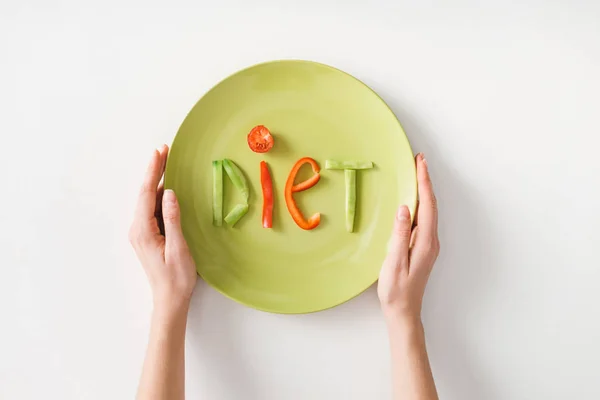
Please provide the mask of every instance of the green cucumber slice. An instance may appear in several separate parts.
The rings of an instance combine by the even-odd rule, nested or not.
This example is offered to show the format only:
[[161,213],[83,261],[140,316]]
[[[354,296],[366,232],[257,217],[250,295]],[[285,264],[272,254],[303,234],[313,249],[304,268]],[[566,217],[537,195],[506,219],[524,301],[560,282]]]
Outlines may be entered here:
[[213,198],[212,202],[213,214],[213,225],[218,226],[222,226],[223,214],[223,170],[222,166],[223,164],[221,160],[212,161],[213,187]]
[[244,175],[237,165],[232,161],[228,159],[223,159],[223,167],[234,185],[241,193],[244,200],[246,204],[248,204],[249,196],[249,189],[247,181]]
[[225,221],[228,225],[233,226],[246,214],[249,208],[247,204],[237,204],[228,214],[225,218]]
[[345,197],[346,202],[345,205],[346,227],[348,232],[353,232],[354,228],[354,223],[356,211],[356,170],[352,169],[345,169]]
[[354,170],[359,169],[369,169],[373,168],[373,163],[370,161],[345,161],[325,160],[325,169],[335,169],[333,170],[340,169],[338,170],[345,169],[350,169]]

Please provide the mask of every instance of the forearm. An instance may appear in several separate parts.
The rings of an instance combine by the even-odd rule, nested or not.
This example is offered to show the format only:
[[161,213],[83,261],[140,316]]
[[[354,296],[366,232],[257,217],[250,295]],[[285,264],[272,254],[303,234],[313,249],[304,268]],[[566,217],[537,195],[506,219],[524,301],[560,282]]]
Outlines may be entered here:
[[185,334],[187,321],[188,303],[174,309],[167,309],[163,307],[155,307],[153,312],[148,346],[137,396],[137,400],[184,400],[185,360],[184,354],[185,346]]
[[426,349],[425,338],[423,326],[419,318],[404,318],[394,317],[388,319],[388,329],[390,341],[392,364],[392,374],[394,398],[398,400],[437,400],[438,396],[432,374]]

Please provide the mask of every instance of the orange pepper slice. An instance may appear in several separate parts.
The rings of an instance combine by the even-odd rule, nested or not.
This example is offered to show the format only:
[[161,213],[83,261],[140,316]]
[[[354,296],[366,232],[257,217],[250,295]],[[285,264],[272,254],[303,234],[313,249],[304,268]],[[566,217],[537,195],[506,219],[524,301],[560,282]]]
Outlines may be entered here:
[[[304,230],[311,230],[318,226],[320,222],[320,213],[316,213],[306,220],[297,205],[293,197],[293,193],[306,190],[316,185],[320,178],[319,172],[320,168],[316,161],[309,157],[304,157],[297,161],[290,172],[286,184],[284,193],[286,205],[290,214],[297,225]],[[296,185],[294,183],[296,177],[301,167],[306,163],[310,164],[314,173],[315,173],[312,177]]]

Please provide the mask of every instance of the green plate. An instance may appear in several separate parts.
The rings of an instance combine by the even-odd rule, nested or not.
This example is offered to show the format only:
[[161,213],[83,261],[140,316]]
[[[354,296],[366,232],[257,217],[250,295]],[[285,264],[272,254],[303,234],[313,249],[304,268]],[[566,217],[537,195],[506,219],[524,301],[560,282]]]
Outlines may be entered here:
[[[279,313],[308,313],[336,306],[360,294],[377,280],[398,204],[406,204],[414,212],[416,201],[416,178],[412,151],[401,125],[384,101],[366,85],[344,72],[322,64],[305,61],[275,61],[254,66],[236,73],[218,84],[200,99],[183,122],[173,143],[166,167],[165,186],[174,190],[180,202],[183,230],[201,276],[218,291],[243,304],[262,310]],[[250,210],[235,227],[212,225],[212,179],[211,160],[231,158],[244,172],[250,184]],[[296,161],[305,156],[314,158],[322,168],[320,182],[309,190],[294,195],[306,218],[318,211],[322,216],[321,224],[313,231],[304,231],[295,224],[285,206],[283,192],[288,173]],[[324,170],[325,159],[373,161],[376,168],[358,172],[357,211],[354,234],[345,230],[344,172]],[[262,159],[268,162],[273,178],[275,204],[273,229],[264,229],[261,222],[262,200],[259,163]],[[275,145],[267,154],[256,154],[249,149],[246,137],[251,128],[262,123],[274,134]],[[224,173],[224,215],[242,199]],[[306,165],[301,172],[299,179],[311,176],[310,168]]]

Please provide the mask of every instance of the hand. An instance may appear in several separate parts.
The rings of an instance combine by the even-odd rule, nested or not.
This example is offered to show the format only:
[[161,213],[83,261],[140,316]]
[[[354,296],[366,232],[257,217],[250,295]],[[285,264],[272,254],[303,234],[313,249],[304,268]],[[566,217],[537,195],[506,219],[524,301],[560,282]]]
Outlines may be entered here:
[[384,262],[380,273],[378,287],[378,295],[386,318],[403,318],[413,321],[420,320],[423,294],[431,271],[439,253],[440,248],[437,231],[438,225],[437,205],[428,171],[427,163],[423,155],[419,154],[416,158],[419,203],[414,225],[411,231],[410,213],[406,206],[400,206],[397,212],[387,257]]
[[154,149],[144,180],[139,197],[134,220],[129,233],[129,239],[148,277],[152,290],[155,306],[168,307],[178,307],[188,305],[197,279],[197,274],[194,262],[182,232],[180,220],[180,210],[175,194],[172,190],[163,190],[163,186],[160,182],[164,172],[168,151],[168,146],[164,145],[158,151]]

